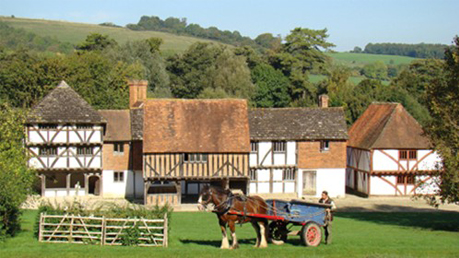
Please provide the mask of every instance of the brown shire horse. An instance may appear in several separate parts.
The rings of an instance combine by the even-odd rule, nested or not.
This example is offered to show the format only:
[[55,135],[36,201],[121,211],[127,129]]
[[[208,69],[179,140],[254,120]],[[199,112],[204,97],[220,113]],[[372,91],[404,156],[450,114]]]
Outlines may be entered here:
[[[198,202],[198,208],[204,211],[209,203],[213,203],[215,207],[213,211],[217,214],[223,237],[221,247],[223,249],[235,249],[239,247],[237,240],[235,229],[236,223],[244,223],[251,222],[257,234],[257,239],[255,247],[265,248],[268,246],[267,239],[268,233],[267,219],[248,217],[241,215],[232,215],[228,214],[229,210],[246,213],[266,214],[268,205],[266,203],[261,197],[256,196],[248,197],[236,194],[232,194],[230,190],[226,190],[220,187],[205,185],[201,190]],[[232,240],[233,242],[230,248],[226,230],[227,224],[231,231]]]

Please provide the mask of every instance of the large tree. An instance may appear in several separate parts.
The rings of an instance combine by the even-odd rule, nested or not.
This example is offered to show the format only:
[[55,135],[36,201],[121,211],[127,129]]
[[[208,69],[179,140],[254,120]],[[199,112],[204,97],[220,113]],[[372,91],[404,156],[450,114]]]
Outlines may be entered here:
[[270,107],[285,107],[289,105],[291,100],[288,92],[288,88],[290,87],[288,78],[285,77],[280,71],[276,70],[271,66],[267,64],[258,64],[252,71],[252,79],[256,87],[256,91],[252,99],[256,107],[261,107],[265,108]]
[[330,59],[324,52],[335,45],[326,41],[328,37],[327,29],[319,30],[314,30],[303,28],[295,28],[285,39],[284,43],[278,52],[269,57],[269,61],[273,67],[280,70],[290,79],[291,87],[289,92],[293,100],[295,105],[306,106],[312,106],[316,105],[316,99],[317,91],[316,86],[309,82],[308,74],[312,71],[324,71]]
[[432,122],[428,129],[428,133],[433,141],[435,148],[443,159],[442,165],[443,171],[441,174],[440,191],[440,202],[459,202],[459,157],[458,153],[459,145],[459,37],[456,36],[454,40],[455,45],[447,49],[445,52],[444,76],[439,76],[430,84],[426,84],[427,103],[432,117]]
[[20,206],[26,199],[28,194],[31,193],[33,183],[35,176],[33,172],[27,166],[27,159],[23,144],[24,137],[23,132],[23,124],[25,116],[23,111],[11,108],[8,104],[0,104],[0,136],[0,240],[6,236],[13,235],[19,231],[20,227]]

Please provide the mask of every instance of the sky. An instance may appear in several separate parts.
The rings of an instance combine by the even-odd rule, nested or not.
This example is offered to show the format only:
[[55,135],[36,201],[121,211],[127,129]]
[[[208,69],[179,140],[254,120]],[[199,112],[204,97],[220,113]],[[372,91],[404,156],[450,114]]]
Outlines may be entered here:
[[336,51],[350,51],[356,46],[364,48],[367,43],[380,43],[384,42],[399,43],[432,43],[451,44],[454,36],[459,34],[459,0],[453,0],[301,0],[289,0],[277,1],[263,0],[146,0],[48,0],[0,0],[0,15],[55,20],[61,20],[97,24],[104,22],[111,22],[123,26],[129,23],[137,23],[142,15],[157,16],[163,19],[168,17],[187,18],[188,23],[195,23],[205,27],[214,26],[222,30],[239,31],[242,35],[254,38],[258,35],[267,32],[284,37],[295,27],[318,29],[328,28],[329,42],[334,43]]

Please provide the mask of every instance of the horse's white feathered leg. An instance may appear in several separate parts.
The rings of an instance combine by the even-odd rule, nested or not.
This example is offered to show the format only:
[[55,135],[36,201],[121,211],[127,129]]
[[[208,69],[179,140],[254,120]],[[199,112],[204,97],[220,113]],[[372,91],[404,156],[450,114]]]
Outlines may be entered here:
[[226,231],[226,226],[221,226],[222,234],[222,240],[221,249],[228,249],[230,248],[228,239]]
[[261,241],[259,246],[260,248],[264,248],[268,247],[267,241],[266,238],[266,231],[265,224],[263,222],[259,222],[260,227]]

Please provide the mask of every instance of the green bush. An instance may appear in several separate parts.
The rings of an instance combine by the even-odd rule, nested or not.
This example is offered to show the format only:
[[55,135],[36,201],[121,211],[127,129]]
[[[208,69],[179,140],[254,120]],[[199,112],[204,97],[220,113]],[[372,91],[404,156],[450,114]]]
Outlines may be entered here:
[[24,136],[23,131],[24,112],[20,110],[12,108],[4,104],[0,104],[0,196],[0,241],[8,236],[13,236],[20,230],[20,217],[21,213],[20,208],[21,203],[25,201],[28,193],[30,193],[33,184],[34,174],[26,167],[27,159],[24,148],[23,143]]

